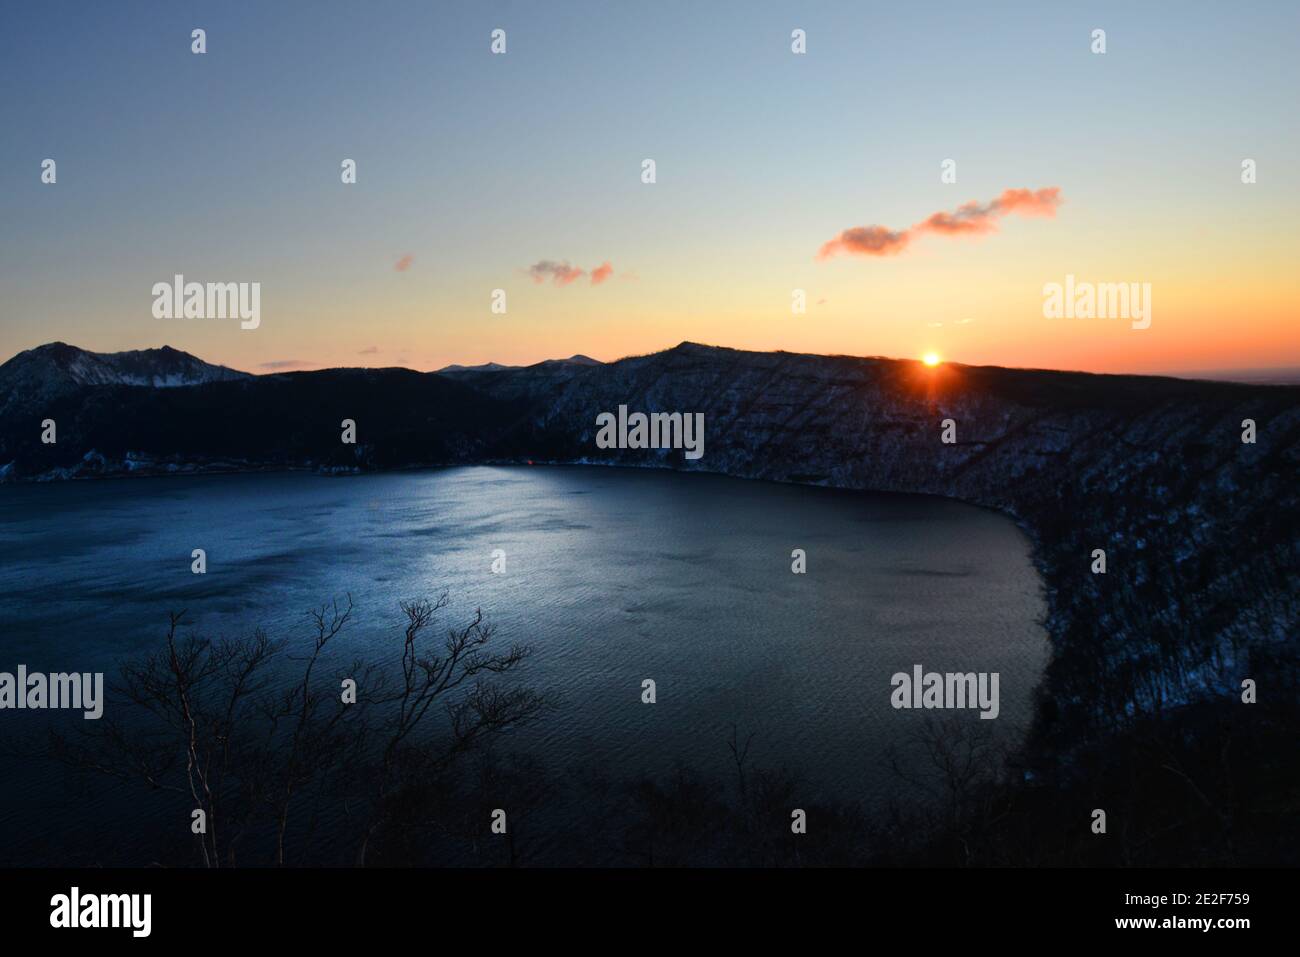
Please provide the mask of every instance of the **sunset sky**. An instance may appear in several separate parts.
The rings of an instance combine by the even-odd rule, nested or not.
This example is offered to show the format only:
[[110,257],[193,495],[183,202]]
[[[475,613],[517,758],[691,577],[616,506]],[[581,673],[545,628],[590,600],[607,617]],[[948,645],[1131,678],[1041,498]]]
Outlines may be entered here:
[[[960,362],[1117,372],[1300,366],[1300,139],[1299,4],[958,4],[585,2],[39,3],[10,6],[0,38],[0,77],[6,100],[0,143],[0,358],[57,338],[98,352],[168,345],[248,371],[347,365],[522,364],[581,352],[606,361],[691,340],[750,349],[917,357],[929,351]],[[150,288],[179,272],[189,280],[261,282],[261,328],[244,332],[234,320],[155,320]],[[1077,281],[1151,283],[1152,326],[1135,331],[1125,319],[1044,319],[1043,285]],[[905,247],[880,256],[829,244],[851,229],[911,230]],[[1014,209],[994,202],[1014,190],[1056,190],[1050,209]],[[967,229],[916,228],[938,212],[978,222]],[[491,55],[489,33],[505,28],[508,53]],[[57,160],[57,185],[40,183],[42,159]],[[491,314],[492,289],[507,290],[508,314]],[[207,30],[207,54],[189,52],[194,27]],[[357,185],[339,182],[344,158],[357,160]],[[1106,54],[1089,52],[1093,28],[1106,30]],[[790,52],[793,29],[807,31],[807,54]],[[642,159],[655,159],[658,182],[641,183]],[[1241,162],[1256,160],[1258,183],[1242,184]],[[793,289],[806,290],[807,313],[791,314]],[[941,162],[956,160],[957,183],[940,182]]]

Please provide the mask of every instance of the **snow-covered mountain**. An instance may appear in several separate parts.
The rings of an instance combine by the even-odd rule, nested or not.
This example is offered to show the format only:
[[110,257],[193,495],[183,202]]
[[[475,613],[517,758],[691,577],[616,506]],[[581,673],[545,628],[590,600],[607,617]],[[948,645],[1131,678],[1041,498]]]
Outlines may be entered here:
[[[57,344],[16,357],[0,369],[0,403],[21,401],[20,414],[0,416],[0,481],[239,468],[302,468],[347,471],[459,463],[515,461],[653,466],[841,488],[943,494],[1015,516],[1031,537],[1048,596],[1047,627],[1056,650],[1044,686],[1055,718],[1039,729],[1072,741],[1138,715],[1230,693],[1244,676],[1294,665],[1300,598],[1294,586],[1300,567],[1300,388],[945,364],[932,370],[913,360],[749,352],[685,343],[664,352],[596,365],[556,362],[496,371],[427,373],[398,369],[349,369],[249,377],[167,350],[102,357]],[[634,411],[703,413],[707,427],[703,459],[687,461],[680,450],[603,449],[596,446],[597,416],[622,405]],[[337,424],[348,416],[364,424],[364,444],[341,445]],[[137,388],[118,383],[182,381],[208,377],[191,388]],[[58,422],[58,445],[41,443],[41,422],[48,416]],[[1097,550],[1106,552],[1108,574],[1092,572]]]
[[[99,357],[58,343],[19,356],[0,368],[0,403],[21,401],[20,414],[0,415],[0,482],[270,468],[312,468],[329,473],[483,462],[584,463],[716,472],[746,478],[853,489],[936,494],[993,508],[1015,518],[1029,536],[1045,594],[1052,658],[1038,691],[1034,726],[1021,758],[1035,788],[1067,781],[1085,810],[1097,794],[1121,794],[1133,781],[1122,763],[1099,771],[1096,754],[1131,755],[1143,768],[1172,741],[1196,742],[1231,714],[1234,752],[1259,729],[1291,728],[1285,709],[1295,705],[1300,644],[1300,387],[943,364],[932,369],[915,360],[739,351],[686,342],[663,352],[601,364],[556,360],[519,368],[418,372],[402,369],[341,369],[247,377],[166,349]],[[688,461],[680,449],[599,448],[597,416],[624,406],[638,412],[703,413],[704,457]],[[887,624],[844,622],[845,640],[882,640]],[[1043,825],[1023,791],[1015,802],[1025,834]],[[339,422],[354,417],[364,438],[355,446],[340,443]],[[1185,716],[1156,738],[1142,721],[1172,714]],[[1268,691],[1247,708],[1240,697],[1245,677]],[[188,388],[139,388],[133,383],[180,382],[188,376],[201,383]],[[41,442],[44,418],[58,421],[58,444]]]
[[0,367],[0,387],[9,386],[25,378],[37,378],[46,383],[63,380],[75,385],[100,385],[109,384],[172,387],[245,378],[248,374],[222,366],[207,363],[187,353],[165,346],[160,348],[109,353],[95,353],[61,342],[53,342],[20,353]]
[[247,373],[205,362],[187,353],[169,347],[108,353],[96,353],[60,342],[52,342],[20,353],[0,366],[0,414],[15,414],[24,407],[41,405],[84,387],[117,385],[170,388],[250,378]]

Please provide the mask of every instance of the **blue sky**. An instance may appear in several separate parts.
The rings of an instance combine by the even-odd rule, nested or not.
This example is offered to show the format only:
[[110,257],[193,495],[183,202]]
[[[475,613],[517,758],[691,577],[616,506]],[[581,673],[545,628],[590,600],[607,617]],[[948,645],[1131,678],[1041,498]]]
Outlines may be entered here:
[[[582,3],[37,3],[10,6],[0,52],[6,107],[1,137],[0,357],[54,338],[101,350],[168,344],[254,371],[268,363],[437,365],[587,352],[608,359],[692,339],[756,348],[911,355],[925,346],[966,361],[1124,369],[1204,368],[1209,354],[1240,365],[1300,364],[1282,333],[1296,312],[1296,211],[1297,4],[1148,4]],[[1060,186],[1065,201],[1054,221],[1009,221],[986,240],[936,240],[898,260],[814,262],[817,247],[844,228],[875,223],[905,227],[932,213],[1019,187]],[[1042,283],[1069,273],[1154,282],[1165,318],[1142,340],[1115,329],[1046,327],[1036,308]],[[151,284],[179,272],[198,280],[261,281],[264,322],[254,334],[209,321],[162,326],[149,314]],[[522,271],[546,259],[614,267],[614,279],[598,287],[534,285]],[[1243,188],[1234,173],[1244,156],[1260,162],[1260,183]],[[1239,344],[1209,347],[1225,322],[1238,324]],[[487,312],[492,288],[510,291],[507,316]],[[790,289],[808,290],[809,314],[790,316]],[[939,183],[939,162],[957,158],[958,184]],[[57,159],[58,185],[40,184],[39,162]],[[491,56],[489,32],[507,29],[508,54]],[[340,185],[341,159],[358,161],[358,184]],[[1107,29],[1107,54],[1088,52],[1092,28]],[[654,187],[638,181],[644,156],[658,163]],[[808,54],[791,55],[789,34],[806,29]],[[208,53],[189,52],[194,27],[207,30]]]

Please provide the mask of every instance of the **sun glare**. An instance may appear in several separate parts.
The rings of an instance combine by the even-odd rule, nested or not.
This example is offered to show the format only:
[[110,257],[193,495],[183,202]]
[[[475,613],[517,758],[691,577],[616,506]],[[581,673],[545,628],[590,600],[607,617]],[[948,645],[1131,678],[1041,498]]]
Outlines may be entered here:
[[941,363],[941,358],[939,354],[935,352],[926,352],[922,357],[922,361],[927,366],[934,367]]

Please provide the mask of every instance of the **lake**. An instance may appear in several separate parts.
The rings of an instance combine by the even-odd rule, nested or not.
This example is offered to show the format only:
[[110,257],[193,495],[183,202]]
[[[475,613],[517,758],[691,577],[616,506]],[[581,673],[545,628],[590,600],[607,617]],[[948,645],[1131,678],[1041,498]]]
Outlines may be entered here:
[[[159,649],[170,610],[182,610],[209,638],[264,629],[274,638],[311,639],[306,610],[350,593],[357,610],[339,642],[344,658],[400,655],[401,600],[449,593],[451,604],[438,621],[451,626],[482,607],[504,643],[520,641],[535,647],[520,679],[558,697],[561,706],[541,723],[515,732],[506,743],[555,769],[586,763],[617,777],[664,775],[680,762],[721,777],[732,767],[726,743],[732,724],[753,737],[753,761],[798,772],[809,789],[874,810],[915,796],[889,769],[887,748],[902,746],[925,713],[891,707],[891,675],[919,666],[941,672],[998,672],[1000,679],[999,733],[1011,742],[1024,732],[1048,654],[1041,586],[1025,535],[1006,516],[935,497],[854,492],[661,471],[578,467],[465,467],[336,478],[304,473],[178,477],[0,487],[0,670],[114,672],[119,662]],[[0,864],[59,856],[60,841],[88,840],[112,788],[89,797],[68,789],[58,774],[7,757],[0,811]],[[0,731],[33,737],[40,721],[30,712],[0,711]],[[79,711],[40,714],[66,728],[82,721]],[[207,574],[190,572],[195,548],[206,550]],[[791,573],[793,549],[806,552],[806,574]],[[642,704],[643,680],[655,681],[656,704]],[[109,816],[119,822],[132,813],[119,805]]]

